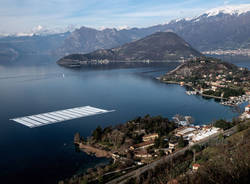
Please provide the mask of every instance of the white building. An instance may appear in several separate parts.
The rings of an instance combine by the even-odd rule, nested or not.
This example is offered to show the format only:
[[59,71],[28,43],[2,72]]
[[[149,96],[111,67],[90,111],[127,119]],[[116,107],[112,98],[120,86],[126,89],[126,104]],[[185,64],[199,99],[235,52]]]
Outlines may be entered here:
[[245,108],[245,112],[250,112],[250,105],[247,105]]

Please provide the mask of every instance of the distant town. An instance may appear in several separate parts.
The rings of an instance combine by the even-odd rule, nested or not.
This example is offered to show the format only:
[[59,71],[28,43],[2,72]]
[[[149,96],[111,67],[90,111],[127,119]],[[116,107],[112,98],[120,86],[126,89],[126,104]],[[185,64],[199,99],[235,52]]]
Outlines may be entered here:
[[224,55],[239,56],[250,56],[250,49],[243,49],[231,50],[227,50],[217,49],[219,50],[209,51],[203,51],[202,53],[205,55]]

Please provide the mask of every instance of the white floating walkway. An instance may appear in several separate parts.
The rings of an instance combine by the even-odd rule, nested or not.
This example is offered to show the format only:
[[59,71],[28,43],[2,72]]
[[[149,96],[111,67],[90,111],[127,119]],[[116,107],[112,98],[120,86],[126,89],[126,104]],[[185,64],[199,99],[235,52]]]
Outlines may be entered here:
[[106,113],[115,111],[113,110],[106,110],[93,107],[89,106],[83,106],[85,107],[80,107],[63,110],[51,112],[40,114],[28,116],[13,119],[9,119],[21,124],[22,124],[31,128],[42,126],[54,123],[70,120],[83,117],[89,116]]

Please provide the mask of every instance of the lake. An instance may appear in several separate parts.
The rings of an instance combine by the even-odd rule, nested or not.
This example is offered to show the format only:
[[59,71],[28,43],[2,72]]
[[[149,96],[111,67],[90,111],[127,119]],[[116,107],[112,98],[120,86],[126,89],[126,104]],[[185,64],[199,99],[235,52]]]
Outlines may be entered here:
[[[15,63],[0,66],[0,87],[1,91],[0,98],[0,145],[1,149],[0,156],[0,183],[57,183],[58,180],[68,177],[77,172],[107,161],[106,159],[96,158],[76,151],[73,142],[74,133],[78,132],[85,137],[89,136],[93,130],[99,125],[103,127],[123,123],[134,118],[148,114],[152,115],[160,115],[171,118],[176,114],[189,115],[193,116],[197,124],[205,124],[217,119],[223,118],[229,120],[238,115],[232,108],[223,106],[211,99],[207,100],[199,96],[188,96],[185,92],[185,88],[177,85],[169,85],[161,83],[153,78],[173,69],[179,64],[177,63],[169,63],[162,67],[152,67],[121,69],[69,69],[61,67],[55,64],[56,59],[46,56],[28,56],[19,58]],[[115,108],[115,112],[82,118],[31,129],[8,119],[12,118],[42,113],[76,107],[88,105],[109,110]],[[240,66],[244,66],[249,68],[249,62],[236,62]]]

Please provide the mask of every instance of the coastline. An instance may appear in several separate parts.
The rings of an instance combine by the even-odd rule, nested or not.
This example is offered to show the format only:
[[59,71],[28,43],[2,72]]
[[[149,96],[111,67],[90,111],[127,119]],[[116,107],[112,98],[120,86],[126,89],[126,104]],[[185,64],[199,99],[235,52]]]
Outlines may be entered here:
[[202,96],[212,98],[224,100],[226,100],[229,98],[217,97],[219,96],[208,95],[201,93],[191,85],[187,84],[188,83],[180,84],[179,82],[171,81],[165,81],[158,78],[155,78],[161,82],[169,84],[176,84],[182,86],[186,86],[190,87],[194,90],[198,92],[196,93]]
[[106,151],[102,149],[97,148],[91,145],[87,145],[82,143],[77,144],[79,147],[79,149],[86,153],[90,155],[94,154],[96,157],[100,158],[104,157],[105,158],[112,158],[112,153],[108,151]]

